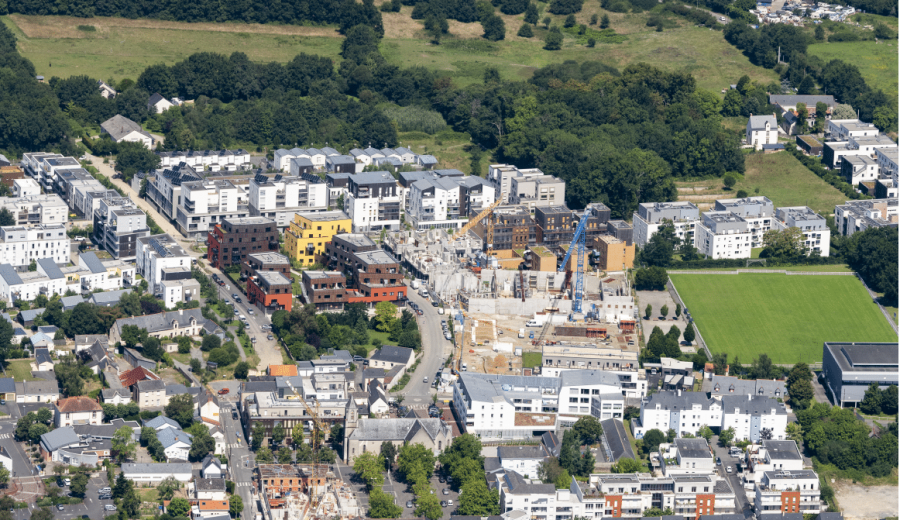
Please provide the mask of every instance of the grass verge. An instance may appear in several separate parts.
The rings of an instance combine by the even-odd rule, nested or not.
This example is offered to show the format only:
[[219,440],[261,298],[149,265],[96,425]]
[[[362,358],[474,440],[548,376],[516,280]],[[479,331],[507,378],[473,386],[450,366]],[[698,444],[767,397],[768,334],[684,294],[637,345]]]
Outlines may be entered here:
[[[851,42],[818,43],[808,46],[808,54],[820,57],[826,63],[834,59],[840,59],[851,62],[858,67],[863,77],[872,88],[882,90],[890,97],[896,99],[898,94],[898,47],[896,41],[859,41]],[[894,25],[896,30],[896,18],[894,18]]]
[[18,359],[9,361],[7,367],[7,373],[18,382],[25,381],[34,381],[38,379],[31,375],[30,359]]
[[826,341],[889,342],[896,341],[895,334],[858,280],[850,276],[792,276],[777,274],[696,275],[671,273],[671,278],[712,352],[724,352],[748,364],[760,354],[767,353],[774,363],[818,362],[822,361],[822,344]]

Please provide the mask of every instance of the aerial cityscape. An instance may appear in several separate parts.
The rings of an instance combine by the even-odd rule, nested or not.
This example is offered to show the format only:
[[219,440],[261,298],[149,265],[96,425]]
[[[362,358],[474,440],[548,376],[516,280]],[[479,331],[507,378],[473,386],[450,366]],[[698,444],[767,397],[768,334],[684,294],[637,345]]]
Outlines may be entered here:
[[208,0],[165,3],[51,3],[39,1],[0,4],[0,520],[347,520],[366,519],[491,520],[896,520],[898,516],[898,271],[900,196],[898,132],[898,5],[878,0],[827,3],[804,0],[385,0],[315,0],[262,4]]

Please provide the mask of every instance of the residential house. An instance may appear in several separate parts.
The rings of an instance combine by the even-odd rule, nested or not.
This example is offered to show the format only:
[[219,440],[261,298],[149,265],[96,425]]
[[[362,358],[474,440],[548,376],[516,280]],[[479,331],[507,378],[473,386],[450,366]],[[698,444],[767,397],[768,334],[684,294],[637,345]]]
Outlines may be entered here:
[[38,333],[32,336],[32,341],[37,341],[34,351],[35,357],[35,366],[38,371],[52,371],[55,364],[47,348],[36,348],[42,346],[40,344],[46,345],[48,340],[52,345],[52,339],[42,333]]
[[81,424],[88,424],[97,425],[102,423],[104,415],[103,410],[98,402],[86,396],[76,396],[68,398],[59,399],[55,404],[54,424],[58,427],[70,426]]
[[138,142],[148,149],[152,149],[154,141],[151,135],[142,129],[139,124],[121,115],[117,115],[101,123],[101,132],[109,135],[114,142]]
[[539,474],[539,467],[547,458],[551,456],[547,448],[542,444],[527,446],[500,446],[497,448],[499,461],[503,469],[507,471],[513,471],[527,478],[537,478]]
[[130,388],[137,384],[139,381],[148,380],[159,380],[160,378],[156,374],[142,366],[138,366],[133,369],[122,373],[118,376],[120,385],[125,388]]
[[157,432],[157,437],[163,447],[167,462],[174,462],[187,461],[188,459],[192,441],[192,436],[179,429],[173,428],[165,428]]
[[43,380],[16,382],[16,403],[51,403],[59,400],[59,396],[60,392],[58,383],[55,379],[50,381]]
[[389,345],[383,345],[382,347],[373,352],[369,359],[369,368],[381,368],[390,369],[398,365],[403,366],[407,368],[411,366],[415,359],[415,353],[413,349]]
[[217,457],[212,454],[208,454],[201,462],[200,476],[204,479],[225,479],[227,472],[227,465],[221,462]]
[[99,343],[101,349],[105,350],[109,349],[108,336],[100,334],[98,335],[75,335],[75,348],[74,352],[77,354],[92,347],[95,343]]
[[138,404],[141,409],[152,408],[158,408],[166,406],[169,403],[166,395],[166,384],[161,380],[143,380],[135,383],[134,395],[134,399]]
[[174,338],[178,336],[200,336],[200,332],[208,320],[202,316],[200,309],[182,309],[149,315],[118,319],[110,331],[110,344],[121,340],[121,330],[126,325],[133,325],[147,330],[149,335],[160,339],[167,338]]
[[175,105],[164,97],[158,93],[153,93],[150,97],[147,103],[147,109],[152,113],[158,114],[162,113],[168,109]]
[[106,99],[111,99],[115,97],[117,93],[116,90],[111,87],[107,84],[101,80],[98,80],[98,88],[100,92],[100,95]]
[[17,402],[16,398],[17,396],[17,392],[15,380],[12,378],[0,378],[0,397],[7,401],[11,403]]
[[215,394],[208,392],[202,392],[195,398],[195,402],[198,408],[198,413],[201,420],[214,426],[220,426],[220,406],[218,398]]
[[338,311],[343,310],[347,295],[346,278],[341,272],[333,271],[315,271],[303,270],[302,275],[302,292],[306,303],[315,305],[317,311],[333,310]]
[[777,144],[778,132],[778,127],[775,115],[759,115],[755,116],[751,114],[748,121],[746,129],[746,143],[753,146],[757,150],[761,150],[763,145],[768,144]]
[[104,404],[112,404],[116,405],[121,404],[127,404],[132,402],[132,392],[126,388],[119,388],[115,389],[101,389],[101,398]]
[[221,478],[198,478],[193,483],[193,498],[197,500],[227,500],[225,480]]
[[6,197],[0,198],[0,209],[7,209],[15,219],[15,225],[23,226],[40,224],[45,225],[67,224],[69,209],[66,203],[59,195],[50,193],[44,195],[40,195],[40,187],[34,179],[19,179],[14,181],[13,189],[17,192],[13,197]]
[[749,395],[779,399],[784,399],[786,395],[786,390],[785,381],[773,380],[744,380],[731,376],[724,376],[714,375],[712,378],[712,389],[710,392],[710,396],[718,400],[725,396],[732,395],[744,396]]
[[368,411],[370,415],[374,414],[379,416],[386,413],[390,410],[389,402],[383,387],[379,381],[375,380],[369,383],[368,388],[368,396],[367,401]]
[[152,419],[143,421],[143,427],[147,427],[152,428],[158,432],[160,432],[166,429],[171,429],[180,430],[180,424],[169,418],[161,415]]
[[144,369],[149,371],[156,370],[156,362],[143,356],[137,350],[125,348],[124,351],[124,359],[134,368],[143,367]]
[[159,483],[167,478],[172,477],[181,482],[189,482],[193,477],[191,463],[123,463],[121,466],[123,475],[127,479],[139,484],[148,484]]

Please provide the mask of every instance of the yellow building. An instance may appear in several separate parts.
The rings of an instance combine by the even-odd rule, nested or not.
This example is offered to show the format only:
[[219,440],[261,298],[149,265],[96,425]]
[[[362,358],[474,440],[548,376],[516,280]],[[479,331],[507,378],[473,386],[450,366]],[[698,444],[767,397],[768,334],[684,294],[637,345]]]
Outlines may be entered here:
[[598,268],[603,271],[622,271],[623,269],[630,269],[634,267],[635,245],[628,245],[623,241],[615,237],[608,235],[600,235],[595,238],[594,247],[599,253],[597,264]]
[[325,264],[325,244],[331,241],[332,237],[337,234],[351,232],[352,227],[351,218],[342,211],[329,211],[327,212],[314,212],[296,213],[293,220],[284,234],[284,247],[289,257],[304,265],[311,265],[317,263]]

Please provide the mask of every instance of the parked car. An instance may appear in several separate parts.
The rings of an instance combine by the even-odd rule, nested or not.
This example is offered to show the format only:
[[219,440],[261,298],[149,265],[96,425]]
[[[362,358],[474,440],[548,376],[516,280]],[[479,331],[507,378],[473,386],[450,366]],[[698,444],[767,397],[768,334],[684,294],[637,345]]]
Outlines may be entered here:
[[248,309],[248,314],[253,315],[254,313],[253,309],[251,308],[252,309]]
[[227,388],[223,388],[218,391],[219,396],[220,395],[225,395],[229,393],[231,391]]
[[444,495],[448,495],[450,494],[450,490],[446,488],[445,487],[442,491],[443,496]]
[[726,469],[726,473],[731,474],[732,472],[733,471],[731,466],[727,466]]
[[274,336],[272,334],[268,334],[267,337],[268,340],[274,340]]
[[71,479],[69,478],[65,478],[63,481],[65,486],[70,486],[71,484]]
[[235,301],[238,303],[242,303],[242,302],[241,298],[237,297],[236,299],[235,297]]
[[64,509],[65,509],[63,505],[58,505],[56,506],[59,512],[60,511],[64,511]]
[[413,502],[411,501],[407,501],[406,506],[406,508],[413,508]]
[[99,490],[100,495],[101,494],[108,494],[112,492],[111,488],[109,487],[105,487]]
[[448,499],[447,502],[448,506],[453,506],[453,501],[452,499]]
[[440,503],[441,507],[447,507],[448,505],[449,504],[445,501],[441,501]]
[[257,339],[255,336],[253,337],[251,337],[251,343],[256,343]]
[[237,300],[239,298],[238,294],[235,293],[231,295],[233,299]]
[[428,378],[426,375],[423,379],[424,384],[425,383],[428,383]]
[[115,505],[108,505],[110,504],[106,505],[105,504],[104,509],[107,511],[115,511],[117,510]]

